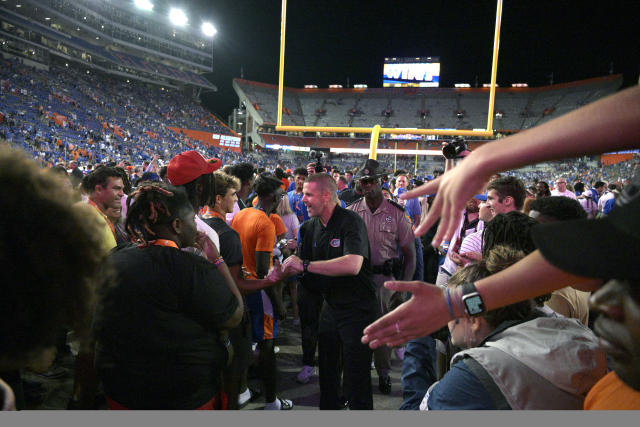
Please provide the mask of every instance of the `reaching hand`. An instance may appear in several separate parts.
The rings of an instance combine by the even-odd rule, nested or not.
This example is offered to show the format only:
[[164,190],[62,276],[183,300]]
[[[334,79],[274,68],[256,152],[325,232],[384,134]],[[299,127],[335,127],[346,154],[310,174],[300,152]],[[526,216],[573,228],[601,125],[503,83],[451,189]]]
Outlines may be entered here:
[[362,342],[374,349],[386,345],[390,347],[397,346],[413,339],[426,336],[436,331],[446,324],[449,319],[449,315],[443,289],[437,286],[417,281],[408,282],[396,281],[388,281],[383,285],[388,289],[400,292],[410,292],[412,297],[392,311],[365,328]]
[[204,232],[198,231],[195,241],[195,247],[201,250],[207,259],[211,262],[215,261],[220,255],[215,245],[212,241]]
[[479,262],[482,258],[482,254],[478,252],[471,252],[459,253],[452,251],[449,254],[450,258],[454,263],[460,267],[468,265],[466,264]]
[[267,280],[270,281],[274,282],[274,283],[282,281],[286,276],[286,275],[283,268],[281,263],[276,259],[275,263],[269,271],[266,277]]
[[314,162],[307,164],[307,169],[308,175],[311,175],[316,173],[315,168],[316,163]]
[[[463,164],[452,169],[436,179],[401,195],[400,199],[409,199],[438,193],[427,215],[416,230],[414,234],[418,237],[422,235],[440,218],[440,223],[432,243],[432,247],[438,247],[443,240],[450,240],[455,232],[466,203],[469,199],[480,192],[491,174],[473,165],[475,151],[465,159]],[[465,167],[469,164],[473,166]]]
[[478,252],[463,252],[465,253],[460,253],[460,257],[463,259],[464,265],[481,261],[482,259],[482,253]]
[[286,275],[290,276],[296,274],[303,273],[304,269],[301,259],[297,255],[292,255],[285,260],[282,265]]

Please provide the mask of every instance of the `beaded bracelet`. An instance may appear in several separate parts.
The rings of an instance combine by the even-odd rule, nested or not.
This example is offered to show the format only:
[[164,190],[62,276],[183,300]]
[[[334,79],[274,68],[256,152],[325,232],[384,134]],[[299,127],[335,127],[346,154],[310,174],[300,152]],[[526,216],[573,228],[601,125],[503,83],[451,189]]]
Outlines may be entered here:
[[223,258],[221,256],[214,260],[213,263],[216,267],[224,263],[225,262]]

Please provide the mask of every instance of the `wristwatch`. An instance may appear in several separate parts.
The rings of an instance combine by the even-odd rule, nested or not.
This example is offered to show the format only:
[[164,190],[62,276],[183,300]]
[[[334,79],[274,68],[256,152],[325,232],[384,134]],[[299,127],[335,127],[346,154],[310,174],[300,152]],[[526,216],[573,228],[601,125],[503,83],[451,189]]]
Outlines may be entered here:
[[465,308],[466,313],[470,316],[477,316],[482,314],[486,312],[485,306],[481,296],[478,292],[473,282],[467,282],[462,285],[462,301]]
[[303,267],[303,274],[307,274],[308,272],[308,267],[311,261],[307,259],[306,259],[302,261]]

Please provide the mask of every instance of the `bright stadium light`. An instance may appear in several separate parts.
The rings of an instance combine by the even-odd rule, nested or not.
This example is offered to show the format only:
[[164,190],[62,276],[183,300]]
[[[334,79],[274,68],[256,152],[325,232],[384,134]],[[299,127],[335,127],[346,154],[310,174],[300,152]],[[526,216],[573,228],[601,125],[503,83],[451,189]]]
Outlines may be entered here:
[[217,32],[216,28],[210,23],[208,22],[204,22],[201,27],[203,34],[208,37],[214,37]]
[[154,5],[148,0],[134,0],[134,3],[136,7],[143,10],[150,11],[153,9]]
[[172,24],[179,26],[183,26],[187,24],[188,20],[188,19],[185,13],[180,9],[172,8],[169,13],[169,17]]

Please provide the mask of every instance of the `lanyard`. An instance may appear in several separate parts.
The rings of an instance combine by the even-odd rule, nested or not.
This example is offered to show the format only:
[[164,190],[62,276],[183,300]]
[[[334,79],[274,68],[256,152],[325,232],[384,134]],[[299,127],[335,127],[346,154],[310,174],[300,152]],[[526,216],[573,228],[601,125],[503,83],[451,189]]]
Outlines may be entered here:
[[115,228],[113,224],[109,219],[100,209],[97,204],[95,204],[92,200],[88,199],[88,203],[96,209],[104,219],[107,223],[110,228],[112,233],[113,233],[114,238],[116,237],[116,233]]
[[223,220],[227,219],[221,215],[221,214],[207,206],[206,206],[201,209],[200,213],[200,217],[204,219],[215,217],[219,218]]
[[173,241],[172,240],[162,239],[155,239],[157,240],[150,241],[149,244],[152,245],[160,246],[173,247],[177,249],[179,249],[178,245]]

